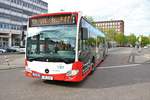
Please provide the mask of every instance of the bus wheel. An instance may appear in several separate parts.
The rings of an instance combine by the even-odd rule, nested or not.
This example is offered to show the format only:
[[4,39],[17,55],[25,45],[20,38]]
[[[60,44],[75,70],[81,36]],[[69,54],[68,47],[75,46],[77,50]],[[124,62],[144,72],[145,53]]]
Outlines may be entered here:
[[103,56],[102,60],[103,62],[106,56],[105,52],[103,52]]
[[96,69],[95,65],[94,67],[95,63],[95,57],[93,57],[92,60],[91,65],[92,63],[92,69],[91,73],[95,73],[94,72]]

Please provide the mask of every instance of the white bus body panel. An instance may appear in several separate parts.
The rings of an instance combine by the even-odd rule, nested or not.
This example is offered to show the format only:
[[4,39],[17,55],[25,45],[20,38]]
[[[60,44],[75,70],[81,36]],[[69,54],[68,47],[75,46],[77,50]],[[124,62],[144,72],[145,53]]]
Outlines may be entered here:
[[27,65],[26,70],[35,71],[40,73],[45,74],[45,69],[49,69],[49,73],[47,74],[62,74],[66,73],[71,70],[72,70],[72,64],[67,64],[59,62],[54,62],[56,63],[52,62],[45,62],[35,61],[31,61],[33,62],[28,62],[28,67]]

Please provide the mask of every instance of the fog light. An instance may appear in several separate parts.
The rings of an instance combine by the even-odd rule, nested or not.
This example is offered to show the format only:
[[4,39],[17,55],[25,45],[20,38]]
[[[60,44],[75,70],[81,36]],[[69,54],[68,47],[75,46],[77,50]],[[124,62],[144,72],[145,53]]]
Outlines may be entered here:
[[66,76],[74,76],[78,74],[79,70],[71,70],[67,72]]

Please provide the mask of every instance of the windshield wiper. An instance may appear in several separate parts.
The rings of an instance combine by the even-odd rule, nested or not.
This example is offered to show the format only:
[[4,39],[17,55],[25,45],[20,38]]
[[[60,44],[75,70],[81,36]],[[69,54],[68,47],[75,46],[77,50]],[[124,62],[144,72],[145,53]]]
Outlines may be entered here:
[[63,62],[67,64],[71,63],[75,60],[68,58],[56,57],[47,57],[45,58],[44,58],[46,62]]
[[74,59],[70,58],[61,58],[64,63],[69,64],[74,62]]
[[28,58],[28,60],[32,62],[33,61],[44,61],[43,57],[37,57],[35,58]]

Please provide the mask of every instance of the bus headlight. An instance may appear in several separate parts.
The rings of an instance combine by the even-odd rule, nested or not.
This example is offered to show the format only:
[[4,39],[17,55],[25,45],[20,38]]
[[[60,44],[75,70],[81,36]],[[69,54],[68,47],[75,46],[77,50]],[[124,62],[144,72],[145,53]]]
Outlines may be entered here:
[[71,70],[67,72],[66,76],[74,76],[78,74],[79,70]]

